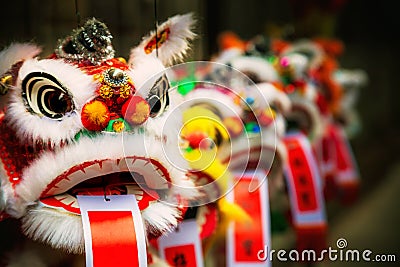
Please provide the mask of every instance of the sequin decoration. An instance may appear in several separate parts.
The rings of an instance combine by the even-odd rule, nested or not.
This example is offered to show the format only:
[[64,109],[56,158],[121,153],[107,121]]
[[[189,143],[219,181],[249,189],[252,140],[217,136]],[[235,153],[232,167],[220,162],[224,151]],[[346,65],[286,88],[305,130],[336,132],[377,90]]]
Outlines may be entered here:
[[12,75],[8,74],[4,74],[4,75],[0,77],[0,95],[5,95],[8,91],[9,88],[12,83]]
[[94,65],[100,65],[101,63],[114,57],[115,52],[111,42],[112,40],[112,35],[105,24],[93,18],[87,21],[84,26],[74,30],[71,35],[59,40],[55,53],[58,58],[63,58],[70,62],[79,63],[87,61]]
[[2,135],[2,139],[0,139],[0,160],[6,172],[8,178],[13,187],[17,185],[21,180],[22,174],[22,170],[27,166],[31,164],[43,150],[51,150],[52,146],[48,144],[47,145],[42,142],[38,141],[33,144],[22,143],[17,139],[17,135],[14,129],[10,127],[6,121],[2,118],[0,118],[0,131]]
[[105,99],[109,99],[114,95],[113,90],[110,86],[106,85],[102,85],[99,89],[99,93],[101,97],[103,97]]
[[131,81],[127,74],[122,70],[117,68],[111,67],[112,68],[105,69],[102,73],[98,75],[94,75],[94,79],[98,80],[102,84],[99,88],[99,94],[102,98],[107,99],[111,99],[115,93],[120,95],[118,96],[126,100],[131,95],[133,90],[133,86]]

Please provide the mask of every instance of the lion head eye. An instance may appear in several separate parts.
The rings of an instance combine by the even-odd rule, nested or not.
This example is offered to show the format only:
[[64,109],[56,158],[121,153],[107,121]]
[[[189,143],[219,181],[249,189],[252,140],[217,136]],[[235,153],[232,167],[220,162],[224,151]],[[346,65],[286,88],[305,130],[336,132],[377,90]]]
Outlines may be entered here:
[[72,97],[66,87],[61,84],[54,76],[44,72],[31,72],[22,80],[22,96],[28,109],[33,113],[53,119],[61,119],[66,114],[74,110],[74,105]]
[[164,75],[158,79],[150,90],[147,100],[150,106],[150,116],[154,118],[160,115],[165,111],[168,109],[169,103],[169,98],[168,91],[170,87],[170,85],[166,75]]

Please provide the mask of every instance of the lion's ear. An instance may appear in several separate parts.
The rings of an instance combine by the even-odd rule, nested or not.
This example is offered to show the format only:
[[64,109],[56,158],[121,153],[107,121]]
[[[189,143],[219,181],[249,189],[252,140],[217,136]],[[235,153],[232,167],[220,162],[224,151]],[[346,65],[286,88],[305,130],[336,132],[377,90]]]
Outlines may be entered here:
[[41,49],[37,46],[33,44],[29,43],[14,43],[0,52],[0,75],[2,75],[8,71],[17,62],[36,57],[41,51]]
[[1,111],[6,102],[6,97],[1,97],[5,95],[9,90],[14,85],[18,75],[19,69],[24,61],[28,59],[36,57],[41,51],[39,47],[33,44],[27,43],[14,43],[0,52],[0,109]]
[[157,27],[157,34],[153,31],[146,37],[142,41],[139,45],[131,50],[129,61],[130,65],[134,66],[139,62],[141,58],[151,55],[157,55],[164,65],[170,65],[177,61],[182,60],[189,48],[189,41],[195,37],[195,34],[191,31],[195,22],[191,13],[183,15],[177,15],[168,19],[166,22]]

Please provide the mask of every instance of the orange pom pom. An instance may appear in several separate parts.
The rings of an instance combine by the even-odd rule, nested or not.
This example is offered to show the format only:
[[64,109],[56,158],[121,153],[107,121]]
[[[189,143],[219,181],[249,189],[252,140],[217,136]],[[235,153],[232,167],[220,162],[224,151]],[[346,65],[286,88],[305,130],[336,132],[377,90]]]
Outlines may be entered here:
[[122,113],[124,117],[127,122],[133,125],[138,125],[142,124],[148,119],[150,112],[150,107],[147,101],[141,97],[139,96],[133,96],[127,101],[126,101],[122,107]]
[[245,41],[241,40],[239,36],[233,32],[229,31],[225,31],[227,32],[222,32],[218,37],[218,39],[220,50],[223,50],[231,48],[237,48],[241,50],[245,50],[246,46],[247,45]]
[[94,100],[84,105],[83,110],[82,108],[81,119],[82,123],[85,128],[91,131],[100,131],[104,129],[107,125],[110,119],[110,114],[107,106],[104,102],[96,100]]

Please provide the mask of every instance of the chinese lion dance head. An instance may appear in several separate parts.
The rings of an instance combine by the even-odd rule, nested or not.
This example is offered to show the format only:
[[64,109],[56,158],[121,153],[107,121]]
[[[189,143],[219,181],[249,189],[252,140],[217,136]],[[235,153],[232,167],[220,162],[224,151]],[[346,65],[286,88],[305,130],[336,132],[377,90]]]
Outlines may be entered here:
[[[128,61],[114,56],[114,50],[111,43],[112,37],[105,24],[95,19],[91,19],[64,39],[60,40],[53,54],[43,59],[38,57],[41,51],[36,45],[16,43],[0,52],[0,81],[2,109],[0,116],[0,153],[1,203],[2,217],[10,217],[21,219],[23,233],[31,238],[74,253],[82,253],[84,249],[83,232],[77,195],[135,194],[140,208],[148,236],[155,236],[169,230],[176,225],[182,213],[179,205],[168,205],[163,201],[190,198],[197,194],[185,171],[176,168],[170,163],[180,159],[167,159],[164,151],[176,146],[181,118],[171,119],[169,106],[175,102],[169,95],[169,80],[163,72],[166,66],[183,57],[188,50],[188,41],[194,37],[192,30],[193,18],[189,14],[172,17],[160,26],[132,50]],[[168,129],[163,127],[168,116]]]

